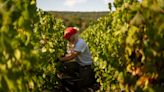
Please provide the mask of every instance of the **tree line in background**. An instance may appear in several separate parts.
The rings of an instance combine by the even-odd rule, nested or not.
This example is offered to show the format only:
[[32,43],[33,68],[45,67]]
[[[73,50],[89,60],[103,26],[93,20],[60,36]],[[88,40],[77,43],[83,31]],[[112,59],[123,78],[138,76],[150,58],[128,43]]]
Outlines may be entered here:
[[83,31],[91,24],[99,18],[108,14],[108,11],[104,12],[70,12],[62,11],[64,12],[60,11],[62,12],[57,11],[59,12],[55,11],[47,11],[49,12],[57,18],[58,18],[62,19],[65,26],[74,26],[79,27],[81,31]]

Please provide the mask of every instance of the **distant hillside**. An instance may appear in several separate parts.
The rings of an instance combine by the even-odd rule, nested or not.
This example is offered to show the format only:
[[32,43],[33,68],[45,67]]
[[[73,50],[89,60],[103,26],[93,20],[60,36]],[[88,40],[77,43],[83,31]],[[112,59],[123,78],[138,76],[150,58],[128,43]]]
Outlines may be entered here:
[[83,30],[88,27],[89,24],[93,22],[99,18],[108,14],[108,12],[64,12],[52,11],[48,11],[56,17],[56,18],[60,18],[63,19],[65,25],[68,26],[75,26],[80,27],[81,30]]

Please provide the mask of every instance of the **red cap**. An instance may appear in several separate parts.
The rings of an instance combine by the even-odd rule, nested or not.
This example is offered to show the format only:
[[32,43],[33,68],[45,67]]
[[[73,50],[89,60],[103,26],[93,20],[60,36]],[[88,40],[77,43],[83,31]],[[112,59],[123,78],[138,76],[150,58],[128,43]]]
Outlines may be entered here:
[[65,39],[69,39],[72,35],[76,34],[77,30],[76,29],[72,27],[69,27],[65,29],[64,37]]

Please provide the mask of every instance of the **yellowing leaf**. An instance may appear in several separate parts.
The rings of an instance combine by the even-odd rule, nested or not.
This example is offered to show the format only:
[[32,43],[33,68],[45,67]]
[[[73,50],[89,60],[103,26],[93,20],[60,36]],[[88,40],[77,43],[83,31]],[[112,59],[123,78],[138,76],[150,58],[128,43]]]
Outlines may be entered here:
[[42,49],[42,52],[46,52],[47,50],[44,46]]
[[107,65],[107,62],[105,61],[100,61],[100,66],[99,64],[100,69],[105,69]]
[[28,82],[30,83],[28,84],[30,89],[33,89],[34,87],[34,82],[32,80]]
[[98,57],[96,57],[95,56],[94,61],[98,61]]
[[21,53],[19,49],[16,49],[14,53],[15,56],[18,61],[21,57]]
[[142,24],[144,21],[144,19],[142,15],[140,15],[142,14],[138,12],[130,22],[130,24],[138,26]]
[[10,69],[12,66],[11,60],[8,60],[7,63],[7,67]]
[[6,65],[4,64],[0,64],[0,71],[6,71]]
[[36,1],[34,0],[32,0],[30,4],[32,5],[36,4]]

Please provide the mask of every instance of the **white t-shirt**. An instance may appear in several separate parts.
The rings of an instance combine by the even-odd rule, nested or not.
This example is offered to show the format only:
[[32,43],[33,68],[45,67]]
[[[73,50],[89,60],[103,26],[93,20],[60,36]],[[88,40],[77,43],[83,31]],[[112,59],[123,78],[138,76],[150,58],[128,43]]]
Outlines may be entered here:
[[90,65],[92,64],[92,61],[89,49],[88,45],[87,45],[83,39],[79,38],[77,42],[74,46],[70,46],[69,49],[69,51],[73,50],[81,53],[76,57],[77,64],[78,62],[81,66]]
[[90,53],[88,46],[83,39],[79,38],[76,44],[75,43],[75,47],[74,50],[78,52],[79,52],[81,53],[77,56],[76,60],[79,64],[83,66],[87,65],[91,65],[92,63],[92,61]]

